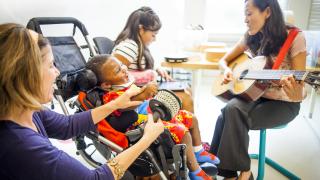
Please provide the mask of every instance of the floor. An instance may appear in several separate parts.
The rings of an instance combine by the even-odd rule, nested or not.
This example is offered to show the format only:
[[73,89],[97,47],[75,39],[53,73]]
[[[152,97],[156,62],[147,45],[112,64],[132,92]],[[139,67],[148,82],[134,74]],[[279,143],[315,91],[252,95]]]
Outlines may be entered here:
[[[298,117],[284,129],[275,129],[267,131],[267,144],[266,155],[296,174],[304,180],[311,180],[320,179],[320,160],[319,156],[320,152],[320,139],[315,134],[310,125],[306,120],[304,116],[308,111],[308,97],[302,104],[302,108]],[[211,95],[211,86],[214,79],[208,78],[202,78],[200,86],[197,90],[196,109],[196,114],[200,122],[200,128],[203,141],[210,142],[213,134],[216,119],[220,112],[220,109],[225,105],[223,103]],[[62,141],[52,140],[53,144],[65,151],[82,162],[86,164],[82,158],[76,155],[76,151],[74,143],[70,140],[66,141]],[[259,142],[259,131],[250,131],[250,142],[249,153],[253,153],[258,152]],[[268,180],[281,180],[286,178],[272,169],[266,166],[265,179]],[[252,160],[251,168],[255,177],[257,174],[257,160]],[[315,107],[319,110],[319,104]],[[222,179],[220,176],[218,179]],[[319,116],[318,119],[320,121]]]

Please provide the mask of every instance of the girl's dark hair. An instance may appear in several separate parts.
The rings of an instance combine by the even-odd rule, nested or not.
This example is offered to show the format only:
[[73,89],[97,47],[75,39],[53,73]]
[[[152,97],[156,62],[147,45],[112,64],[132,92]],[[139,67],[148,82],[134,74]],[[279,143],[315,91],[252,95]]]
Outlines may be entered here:
[[[252,52],[253,54],[258,55],[270,56],[271,55],[277,55],[279,51],[287,37],[287,29],[291,28],[293,27],[286,26],[282,12],[279,4],[277,0],[252,0],[254,6],[258,8],[262,12],[269,7],[270,9],[270,15],[267,19],[261,31],[254,35],[249,35],[247,31],[245,35],[245,40],[246,44]],[[249,0],[245,0],[246,3]]]
[[127,39],[131,39],[135,41],[138,45],[138,58],[137,62],[139,70],[143,70],[142,66],[141,68],[141,63],[142,57],[145,57],[146,63],[146,69],[152,69],[154,65],[154,60],[149,50],[142,42],[139,33],[139,25],[143,26],[144,30],[153,31],[158,31],[161,27],[161,23],[159,18],[157,14],[149,7],[141,7],[130,14],[130,15],[123,30],[122,31],[118,36],[115,41],[115,45],[116,45],[123,41]]

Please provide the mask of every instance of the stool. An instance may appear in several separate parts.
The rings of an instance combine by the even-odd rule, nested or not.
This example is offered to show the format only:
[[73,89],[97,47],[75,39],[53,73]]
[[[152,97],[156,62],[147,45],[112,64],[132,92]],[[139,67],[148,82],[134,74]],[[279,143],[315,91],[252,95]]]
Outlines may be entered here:
[[[259,154],[250,154],[250,158],[253,159],[257,159],[258,161],[258,173],[257,180],[262,180],[264,179],[265,163],[266,163],[274,169],[281,173],[283,175],[287,177],[291,180],[299,180],[301,179],[274,161],[269,158],[265,156],[266,140],[266,129],[261,129],[260,132],[260,139],[259,150]],[[286,125],[282,125],[284,126],[275,127],[274,129],[280,129],[286,127]]]

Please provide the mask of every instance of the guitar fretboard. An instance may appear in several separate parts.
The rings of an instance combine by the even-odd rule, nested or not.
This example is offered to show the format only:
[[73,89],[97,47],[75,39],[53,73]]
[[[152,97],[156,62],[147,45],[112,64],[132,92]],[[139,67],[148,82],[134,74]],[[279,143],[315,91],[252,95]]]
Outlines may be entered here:
[[260,80],[280,80],[283,75],[289,75],[293,74],[296,80],[304,80],[306,77],[308,73],[307,71],[286,70],[256,70],[258,71],[252,70],[253,71],[249,70],[251,71],[246,71],[241,74],[240,79]]

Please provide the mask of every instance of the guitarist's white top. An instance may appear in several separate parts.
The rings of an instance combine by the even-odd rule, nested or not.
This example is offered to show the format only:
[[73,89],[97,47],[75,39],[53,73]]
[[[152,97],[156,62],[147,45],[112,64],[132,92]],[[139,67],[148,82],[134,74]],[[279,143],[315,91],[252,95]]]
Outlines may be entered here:
[[[306,43],[304,35],[302,32],[299,32],[292,44],[285,59],[283,61],[280,67],[280,69],[291,69],[291,59],[298,54],[306,51]],[[287,101],[291,101],[283,90],[282,88],[276,87],[271,87],[269,88],[268,88],[263,96],[264,97],[269,99],[282,100]],[[275,61],[276,57],[272,57],[273,61]],[[248,50],[250,53],[249,49]]]

